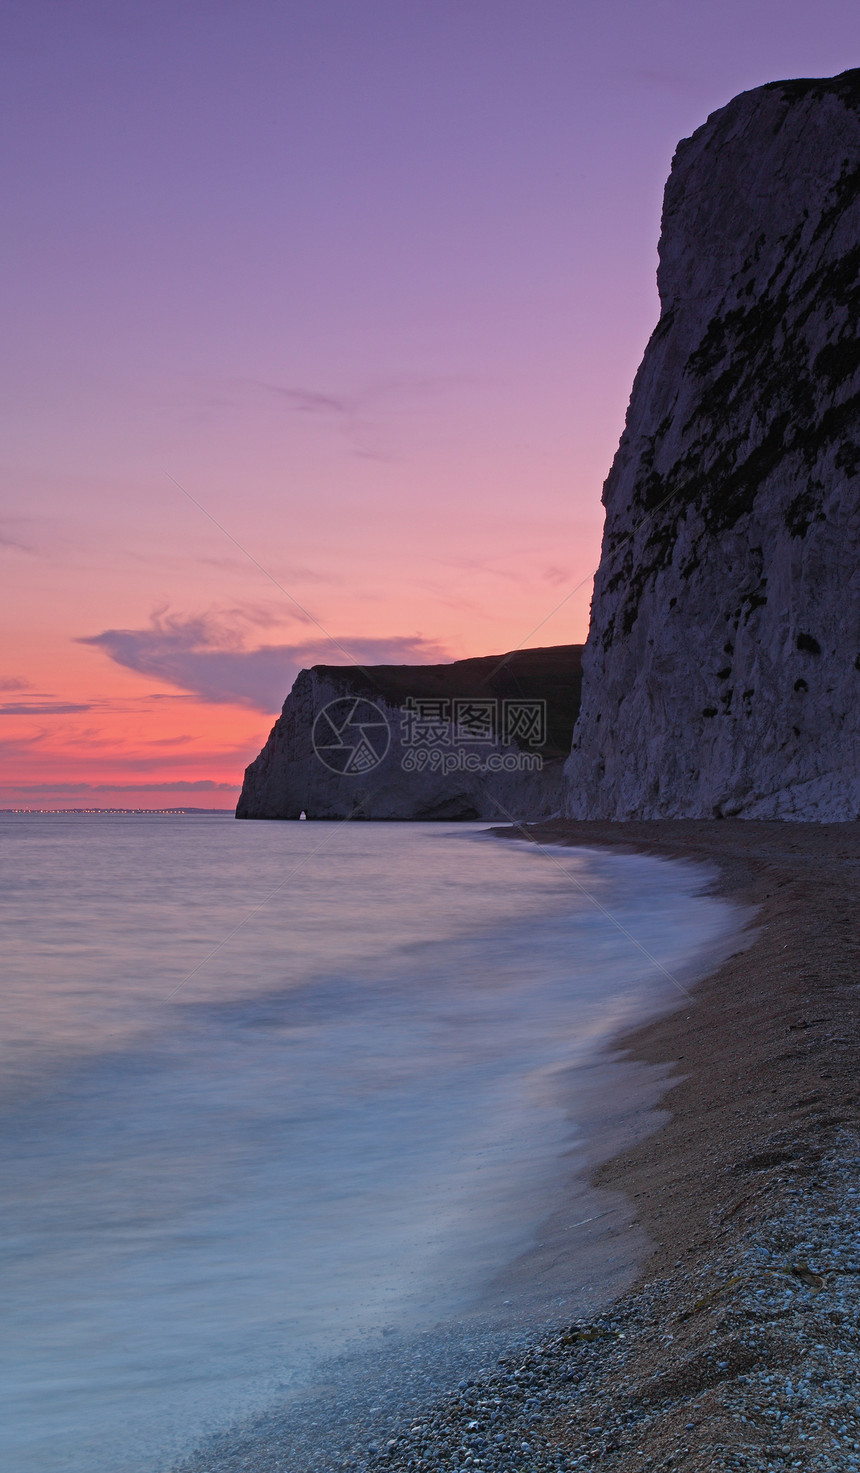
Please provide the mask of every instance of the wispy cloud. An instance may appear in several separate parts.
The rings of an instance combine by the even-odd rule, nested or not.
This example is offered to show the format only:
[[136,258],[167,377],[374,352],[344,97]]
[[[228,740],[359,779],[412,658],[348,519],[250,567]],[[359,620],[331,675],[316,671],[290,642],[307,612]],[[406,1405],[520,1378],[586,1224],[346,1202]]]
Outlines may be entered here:
[[551,565],[546,567],[542,571],[541,576],[543,580],[553,585],[558,585],[565,584],[573,580],[570,569]]
[[357,397],[338,396],[313,390],[301,388],[291,389],[258,381],[253,381],[269,391],[281,397],[296,413],[350,415],[356,413],[362,401]]
[[256,378],[245,380],[248,384],[277,397],[295,412],[310,414],[328,414],[345,417],[435,397],[466,381],[463,375],[435,375],[416,372],[397,374],[368,383],[352,393],[347,393],[303,386],[287,386]]
[[[280,560],[276,564],[279,578],[284,582],[305,584],[310,583],[330,584],[335,580],[334,575],[320,572],[304,565],[283,565]],[[237,569],[245,569],[244,559],[228,553],[221,556],[197,555],[195,561],[202,566],[209,566],[232,573]]]
[[235,792],[241,783],[220,782],[210,779],[188,780],[176,780],[148,783],[136,783],[130,782],[110,783],[64,782],[21,785],[6,785],[20,795],[44,794],[65,795],[106,793],[197,792]]
[[0,678],[0,691],[9,693],[14,692],[19,692],[32,689],[31,683],[23,679],[10,677],[8,678]]
[[390,447],[396,418],[419,411],[428,402],[472,382],[469,376],[403,372],[364,384],[351,391],[303,385],[285,385],[259,378],[236,380],[224,390],[239,403],[247,401],[249,396],[279,404],[289,413],[328,420],[347,444],[349,453],[360,458],[389,462],[397,458]]
[[19,522],[15,519],[2,519],[0,523],[0,546],[11,550],[29,553],[33,553],[35,549],[31,544],[23,540],[17,529]]
[[[211,703],[240,705],[271,714],[278,711],[299,670],[313,664],[345,664],[341,650],[321,638],[281,644],[268,643],[245,648],[245,630],[236,630],[224,614],[206,614],[185,618],[160,611],[153,614],[149,627],[141,629],[110,629],[77,641],[100,649],[115,663],[149,677],[158,678]],[[446,658],[446,652],[434,642],[421,637],[363,638],[344,637],[339,643],[364,663],[427,663]]]
[[4,765],[16,762],[21,758],[27,759],[39,748],[50,746],[50,734],[47,729],[43,728],[34,732],[18,728],[14,736],[0,738],[0,760]]
[[91,704],[68,703],[48,701],[39,703],[17,702],[0,703],[0,715],[25,716],[60,715],[75,714],[91,710]]

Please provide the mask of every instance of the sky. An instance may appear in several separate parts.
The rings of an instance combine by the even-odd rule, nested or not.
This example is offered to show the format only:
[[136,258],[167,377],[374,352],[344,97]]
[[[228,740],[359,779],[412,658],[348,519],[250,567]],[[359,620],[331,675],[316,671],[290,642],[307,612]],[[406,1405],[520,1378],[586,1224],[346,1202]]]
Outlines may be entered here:
[[860,7],[850,0],[189,0],[0,0],[0,167],[2,171],[2,499],[0,503],[0,807],[231,806],[299,668],[315,663],[420,663],[584,640],[602,525],[601,489],[620,436],[633,376],[658,314],[655,274],[662,190],[676,144],[739,91],[784,76],[829,75],[860,64]]

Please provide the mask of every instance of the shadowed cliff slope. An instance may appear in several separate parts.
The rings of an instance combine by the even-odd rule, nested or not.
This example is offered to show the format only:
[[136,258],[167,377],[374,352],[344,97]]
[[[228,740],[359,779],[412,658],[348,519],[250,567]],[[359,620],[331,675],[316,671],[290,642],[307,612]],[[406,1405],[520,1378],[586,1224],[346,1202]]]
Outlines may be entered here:
[[860,481],[860,70],[837,77],[772,83],[737,97],[679,145],[665,193],[658,277],[662,313],[635,380],[624,433],[604,490],[606,525],[583,668],[582,708],[567,769],[569,816],[594,818],[747,816],[756,818],[853,819],[860,813]]

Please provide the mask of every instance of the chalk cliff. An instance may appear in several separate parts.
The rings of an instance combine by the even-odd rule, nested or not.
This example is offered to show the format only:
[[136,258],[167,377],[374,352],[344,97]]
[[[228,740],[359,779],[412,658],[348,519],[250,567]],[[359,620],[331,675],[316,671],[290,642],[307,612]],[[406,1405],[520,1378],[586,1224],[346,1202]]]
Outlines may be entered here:
[[579,702],[581,645],[529,650],[432,666],[316,667],[300,673],[262,752],[247,769],[236,818],[295,819],[304,811],[309,819],[505,820],[546,818],[562,810],[563,770]]
[[860,69],[833,78],[772,83],[736,97],[679,145],[665,191],[658,274],[661,314],[635,380],[624,432],[604,490],[606,525],[583,667],[582,705],[567,771],[569,816],[596,818],[729,816],[841,821],[860,817],[860,200]]

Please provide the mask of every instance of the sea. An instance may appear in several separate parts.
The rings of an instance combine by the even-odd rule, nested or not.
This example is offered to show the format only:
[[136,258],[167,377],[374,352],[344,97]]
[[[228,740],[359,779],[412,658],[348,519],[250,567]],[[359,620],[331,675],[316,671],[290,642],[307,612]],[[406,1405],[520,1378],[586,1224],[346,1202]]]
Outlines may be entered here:
[[628,1027],[676,1007],[693,1008],[692,982],[738,944],[741,913],[709,891],[710,875],[699,867],[635,854],[546,847],[496,837],[479,824],[237,823],[230,814],[2,814],[0,821],[2,995],[0,999],[3,1230],[1,1467],[19,1473],[165,1473],[202,1446],[286,1405],[387,1349],[405,1363],[411,1346],[479,1323],[494,1345],[575,1311],[577,1268],[523,1300],[522,1271],[580,1158],[594,1157],[602,1112],[594,1106],[595,1063],[608,1102],[627,1076],[612,1041]]

